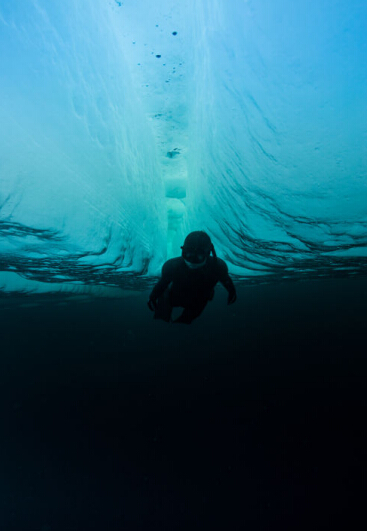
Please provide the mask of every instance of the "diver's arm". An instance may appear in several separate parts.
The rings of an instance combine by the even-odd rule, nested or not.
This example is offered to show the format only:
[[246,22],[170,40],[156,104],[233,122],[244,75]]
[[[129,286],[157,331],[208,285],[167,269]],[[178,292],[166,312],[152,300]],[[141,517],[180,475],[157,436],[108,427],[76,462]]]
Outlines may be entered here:
[[228,268],[226,264],[223,260],[220,260],[220,276],[219,280],[224,287],[228,292],[228,304],[231,304],[235,302],[237,297],[236,292],[235,286],[234,286],[233,282],[228,273]]
[[156,301],[164,292],[172,280],[171,268],[167,262],[162,266],[162,274],[161,278],[158,282],[154,287],[149,297],[149,301],[153,302],[153,307]]

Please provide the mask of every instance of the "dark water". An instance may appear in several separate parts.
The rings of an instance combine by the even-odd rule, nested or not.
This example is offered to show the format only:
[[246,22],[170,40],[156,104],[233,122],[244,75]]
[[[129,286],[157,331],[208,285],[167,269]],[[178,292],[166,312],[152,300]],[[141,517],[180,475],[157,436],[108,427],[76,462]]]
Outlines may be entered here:
[[0,530],[64,531],[152,529],[328,529],[341,524],[344,529],[364,529],[366,460],[366,354],[367,278],[278,283],[239,287],[237,304],[228,307],[221,288],[202,316],[190,326],[154,322],[146,304],[148,291],[118,300],[83,298],[67,299],[61,296],[0,298],[1,316],[1,462]]

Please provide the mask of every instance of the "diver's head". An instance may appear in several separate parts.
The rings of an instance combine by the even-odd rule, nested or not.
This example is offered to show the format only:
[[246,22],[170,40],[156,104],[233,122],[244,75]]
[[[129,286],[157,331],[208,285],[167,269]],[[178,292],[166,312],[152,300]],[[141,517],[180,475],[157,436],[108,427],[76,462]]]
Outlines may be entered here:
[[215,253],[214,248],[209,236],[205,232],[201,231],[196,231],[189,234],[186,238],[182,247],[182,256],[184,259],[187,266],[191,269],[196,269],[202,267],[206,264],[208,258],[211,252]]

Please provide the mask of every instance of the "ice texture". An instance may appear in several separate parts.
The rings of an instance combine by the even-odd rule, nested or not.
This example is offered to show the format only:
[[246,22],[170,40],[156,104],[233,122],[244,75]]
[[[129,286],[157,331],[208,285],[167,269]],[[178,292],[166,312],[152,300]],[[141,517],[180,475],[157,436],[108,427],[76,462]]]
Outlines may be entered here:
[[110,0],[19,0],[1,0],[0,11],[0,270],[50,284],[73,280],[128,285],[132,277],[157,275],[165,259],[178,255],[185,236],[192,230],[205,230],[211,236],[219,256],[226,260],[232,273],[244,277],[277,274],[330,274],[337,269],[357,273],[367,270],[367,4],[361,0],[311,0],[302,3],[291,0],[142,0],[117,2]]

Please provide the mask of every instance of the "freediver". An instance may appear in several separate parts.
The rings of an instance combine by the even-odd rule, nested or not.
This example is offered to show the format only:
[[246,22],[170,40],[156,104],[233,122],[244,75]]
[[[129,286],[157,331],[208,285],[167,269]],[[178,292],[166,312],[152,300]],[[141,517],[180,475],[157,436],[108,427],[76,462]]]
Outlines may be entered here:
[[237,299],[235,287],[228,273],[228,268],[225,262],[217,256],[209,235],[202,231],[196,231],[190,233],[186,238],[182,247],[182,256],[167,260],[162,268],[162,276],[151,292],[148,302],[149,309],[155,312],[154,318],[170,322],[173,307],[183,307],[184,309],[181,315],[172,322],[189,324],[202,313],[207,303],[214,298],[214,288],[219,280],[228,292],[228,304],[233,304]]

